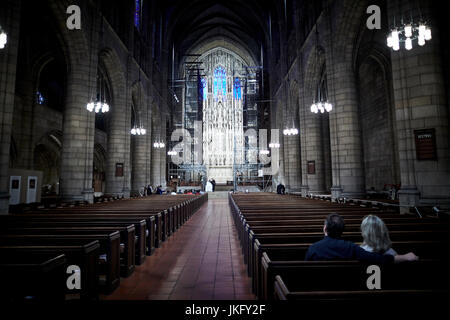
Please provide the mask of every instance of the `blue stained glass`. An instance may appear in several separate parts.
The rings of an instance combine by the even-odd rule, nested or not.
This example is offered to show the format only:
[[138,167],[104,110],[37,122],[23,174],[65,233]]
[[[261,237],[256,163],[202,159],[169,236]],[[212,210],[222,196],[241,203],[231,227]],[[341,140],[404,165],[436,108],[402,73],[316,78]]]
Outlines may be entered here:
[[241,98],[241,88],[240,81],[238,77],[236,77],[234,83],[234,87],[233,89],[234,93],[234,97],[236,100],[240,100]]
[[201,81],[202,86],[203,100],[207,100],[207,83],[206,78],[202,78]]
[[36,95],[37,95],[37,102],[39,105],[43,105],[45,102],[45,98],[42,96],[41,92],[38,91]]
[[134,21],[135,27],[140,28],[141,10],[141,0],[135,0],[135,10]]
[[218,95],[221,95],[225,100],[226,96],[226,84],[227,86],[226,79],[226,72],[224,68],[222,67],[217,67],[214,72],[214,96],[217,100]]

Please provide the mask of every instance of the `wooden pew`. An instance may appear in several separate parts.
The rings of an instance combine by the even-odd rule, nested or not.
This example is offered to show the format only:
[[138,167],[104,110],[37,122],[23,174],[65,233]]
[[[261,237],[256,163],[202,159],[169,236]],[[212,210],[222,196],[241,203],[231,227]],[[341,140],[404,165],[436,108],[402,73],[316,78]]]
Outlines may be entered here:
[[135,268],[135,229],[133,224],[126,227],[94,227],[78,226],[56,227],[43,226],[31,227],[33,226],[25,227],[9,228],[3,232],[9,234],[25,233],[26,234],[57,234],[61,235],[88,234],[109,233],[119,231],[120,233],[120,240],[123,245],[124,250],[121,254],[121,275],[125,277],[131,275]]
[[[255,234],[251,230],[249,235],[248,258],[248,267],[249,275],[252,276],[255,269],[259,269],[258,262],[258,258],[255,253],[254,242],[256,238],[258,239],[261,244],[265,244],[270,243],[274,244],[289,243],[313,243],[321,240],[324,236],[323,232],[295,233],[275,233]],[[423,230],[421,231],[396,231],[390,232],[390,237],[392,241],[428,240],[439,240],[448,238],[448,231]],[[342,239],[354,242],[361,242],[362,240],[361,232],[344,232]]]
[[325,301],[328,306],[330,302],[337,303],[340,307],[344,307],[343,302],[356,303],[366,302],[371,304],[382,305],[385,307],[387,303],[393,303],[395,307],[410,305],[413,303],[426,303],[431,302],[442,303],[448,298],[449,290],[429,290],[425,289],[409,290],[373,290],[333,291],[329,290],[323,291],[296,291],[290,286],[288,287],[281,276],[277,276],[274,284],[275,290],[275,300],[295,300],[296,302],[305,303],[305,306],[313,307],[315,302],[322,306]]
[[31,299],[38,302],[53,302],[64,301],[65,297],[66,288],[65,284],[66,280],[66,273],[67,259],[64,254],[49,253],[29,254],[16,254],[12,253],[11,255],[0,255],[0,273],[2,276],[0,295],[1,300],[3,304],[18,302],[23,302]]
[[[254,282],[256,286],[255,291],[260,299],[267,300],[273,298],[273,284],[275,280],[275,275],[280,274],[286,269],[295,267],[303,262],[307,250],[311,244],[279,244],[277,245],[267,245],[259,247],[259,252],[262,252],[259,265],[259,270],[255,270]],[[393,247],[398,253],[414,252],[419,256],[421,260],[440,259],[442,253],[446,251],[450,243],[449,241],[446,243],[438,241],[401,241],[397,242],[393,242]],[[256,240],[255,248],[259,246],[258,240]]]
[[81,277],[81,288],[79,291],[75,290],[72,292],[67,289],[66,293],[79,293],[82,300],[98,300],[99,296],[99,282],[98,284],[99,275],[98,258],[100,245],[98,241],[93,241],[84,245],[62,246],[37,246],[16,246],[0,245],[0,256],[5,257],[5,261],[14,261],[14,257],[19,255],[23,256],[43,254],[55,254],[57,255],[64,254],[66,257],[68,265],[76,265],[80,267]]
[[16,228],[20,227],[37,226],[67,227],[74,226],[98,227],[105,226],[115,226],[126,227],[134,223],[137,238],[135,252],[136,254],[135,261],[137,265],[142,264],[146,256],[146,223],[144,219],[122,218],[116,218],[112,219],[108,217],[94,217],[83,215],[63,215],[59,216],[51,215],[45,215],[37,216],[32,215],[28,216],[5,216],[5,218],[0,217],[0,223],[2,223],[3,227],[12,227]]
[[109,234],[76,234],[72,235],[36,234],[27,234],[20,231],[16,234],[0,234],[0,243],[8,245],[37,245],[41,246],[50,245],[54,246],[55,245],[80,245],[95,241],[99,241],[99,256],[105,255],[105,260],[97,258],[97,262],[99,265],[99,276],[104,275],[104,281],[97,280],[103,292],[109,293],[116,289],[120,283],[120,235],[118,231],[113,232]]
[[[367,289],[367,280],[369,276],[367,272],[368,265],[355,261],[322,261],[318,262],[304,261],[299,261],[295,267],[277,270],[278,272],[277,277],[281,277],[283,281],[290,289],[288,290],[291,294],[290,299],[294,299],[301,298],[301,294],[296,297],[292,296],[292,292],[308,292],[339,291],[343,292],[356,291],[378,291]],[[448,262],[444,262],[439,260],[424,260],[420,261],[379,266],[381,271],[381,290],[433,290],[450,293],[449,286]],[[276,297],[279,294],[280,286],[275,282]]]

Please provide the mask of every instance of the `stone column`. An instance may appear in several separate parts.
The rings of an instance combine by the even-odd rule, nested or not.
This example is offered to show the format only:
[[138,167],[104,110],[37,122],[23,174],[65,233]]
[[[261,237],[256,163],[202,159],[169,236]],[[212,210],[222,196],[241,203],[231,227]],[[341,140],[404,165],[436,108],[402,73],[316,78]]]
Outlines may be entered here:
[[161,141],[165,144],[164,148],[160,149],[160,174],[159,172],[160,178],[160,184],[165,188],[167,183],[166,179],[167,159],[167,151],[166,130],[166,122],[165,115],[162,115],[161,128],[160,132],[161,134]]
[[[302,81],[299,87],[299,97],[302,97],[299,101],[299,110],[298,108],[299,116],[299,127],[300,125],[299,133],[299,137],[301,157],[300,163],[301,179],[301,186],[300,186],[303,198],[309,194],[309,189],[307,169],[307,160],[308,156],[307,151],[307,145],[308,141],[307,134],[307,125],[308,121],[307,117],[310,111],[309,107],[307,104],[305,96],[306,92],[304,82],[304,74],[300,71]],[[302,64],[301,69],[305,68]]]
[[146,185],[151,184],[152,182],[152,157],[154,150],[153,152],[152,130],[152,116],[150,98],[148,98],[148,100],[145,109],[146,107],[146,113],[147,115],[145,121],[145,125],[147,130],[146,139],[146,160],[145,158],[146,164],[145,181]]
[[[306,126],[305,130],[306,140],[306,158],[301,160],[306,169],[307,179],[307,185],[310,193],[321,194],[325,193],[325,187],[324,156],[322,143],[321,120],[322,114],[316,114],[306,111]],[[315,161],[315,173],[308,174],[308,161]],[[313,99],[308,99],[307,101],[312,100]]]
[[289,150],[290,145],[289,142],[289,137],[283,134],[283,131],[286,127],[286,123],[282,128],[281,133],[281,137],[283,142],[282,144],[282,148],[283,152],[282,155],[283,169],[286,191],[289,191],[290,187],[290,175]]
[[328,86],[330,101],[333,105],[333,109],[330,113],[330,126],[333,185],[331,189],[333,198],[341,196],[354,197],[358,197],[365,193],[364,170],[362,156],[362,150],[358,108],[358,100],[355,83],[355,77],[352,70],[351,62],[343,58],[331,60],[327,54]]
[[0,2],[0,20],[3,28],[8,36],[7,43],[4,49],[0,49],[0,147],[0,214],[7,214],[9,209],[9,166],[11,134],[13,118],[17,60],[20,28],[20,15],[21,1],[10,0]]
[[[131,137],[134,141],[133,159],[132,176],[132,193],[138,192],[148,183],[147,178],[147,158],[148,152],[147,135],[136,135]],[[147,134],[151,134],[150,132]],[[142,112],[141,115],[142,118]]]
[[156,186],[161,184],[160,174],[161,168],[161,163],[160,159],[161,155],[161,149],[152,147],[154,142],[160,142],[160,136],[161,138],[160,129],[161,124],[160,119],[160,115],[153,115],[152,135],[151,146],[152,150],[151,157],[151,167],[152,181],[152,185]]
[[[130,151],[131,109],[131,89],[126,82],[119,65],[114,66],[114,63],[119,63],[109,56],[105,56],[105,65],[109,67],[107,71],[109,76],[112,81],[112,90],[114,93],[113,102],[110,108],[110,123],[108,135],[108,149],[106,177],[106,194],[123,196],[127,199],[130,195],[131,181]],[[123,176],[116,176],[116,165],[122,166],[123,170]],[[127,70],[124,72],[131,72],[130,63],[131,57],[128,57]]]
[[[89,58],[84,61],[80,61],[76,68],[68,75],[67,94],[64,113],[63,132],[63,141],[61,157],[61,168],[60,193],[63,199],[68,200],[86,200],[93,203],[93,197],[94,191],[92,187],[93,159],[94,138],[95,130],[95,114],[86,110],[86,105],[89,100],[89,86],[95,87],[95,73],[91,71],[91,77],[89,80]],[[92,69],[96,70],[96,60],[93,65]]]
[[[427,41],[423,47],[418,46],[415,40],[411,51],[404,50],[402,43],[400,51],[391,51],[394,97],[396,115],[401,181],[401,188],[399,192],[400,204],[405,206],[428,205],[442,204],[447,207],[450,203],[450,161],[448,100],[445,91],[440,44],[440,39],[446,38],[434,27],[431,41]],[[437,158],[433,160],[417,160],[414,130],[435,129],[436,150]],[[422,16],[430,17],[430,4],[425,1],[421,1]],[[394,14],[398,9],[389,3],[389,24],[393,22]],[[411,5],[407,2],[402,1],[402,9]],[[407,207],[402,207],[403,212],[409,211]],[[418,16],[417,11],[414,15]]]

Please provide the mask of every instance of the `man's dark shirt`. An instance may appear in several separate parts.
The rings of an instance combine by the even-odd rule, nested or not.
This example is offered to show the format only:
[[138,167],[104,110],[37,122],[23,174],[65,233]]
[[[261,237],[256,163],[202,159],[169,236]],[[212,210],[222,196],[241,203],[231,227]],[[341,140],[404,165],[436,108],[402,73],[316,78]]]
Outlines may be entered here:
[[357,260],[377,264],[394,263],[394,256],[368,252],[352,242],[341,239],[337,239],[326,236],[323,239],[313,244],[309,247],[304,260],[310,261],[333,260]]

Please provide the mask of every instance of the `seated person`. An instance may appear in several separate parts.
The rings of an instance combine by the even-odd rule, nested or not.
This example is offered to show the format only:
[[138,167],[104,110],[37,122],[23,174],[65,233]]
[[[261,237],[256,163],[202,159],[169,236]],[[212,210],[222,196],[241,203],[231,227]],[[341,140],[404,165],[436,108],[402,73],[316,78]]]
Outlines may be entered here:
[[382,219],[377,216],[371,215],[367,215],[363,220],[361,224],[361,231],[364,242],[360,247],[369,252],[374,252],[382,254],[387,254],[395,256],[398,254],[391,248],[392,244],[390,239],[388,230],[385,224]]
[[277,187],[277,194],[285,194],[285,187],[281,182]]
[[158,186],[156,190],[156,194],[161,195],[163,194],[163,191],[161,186]]
[[345,227],[344,219],[338,214],[329,214],[326,219],[323,230],[325,238],[311,245],[306,254],[305,260],[310,261],[333,260],[358,260],[375,264],[396,263],[407,261],[414,261],[419,259],[414,253],[410,253],[403,255],[385,255],[367,251],[352,242],[340,239]]

